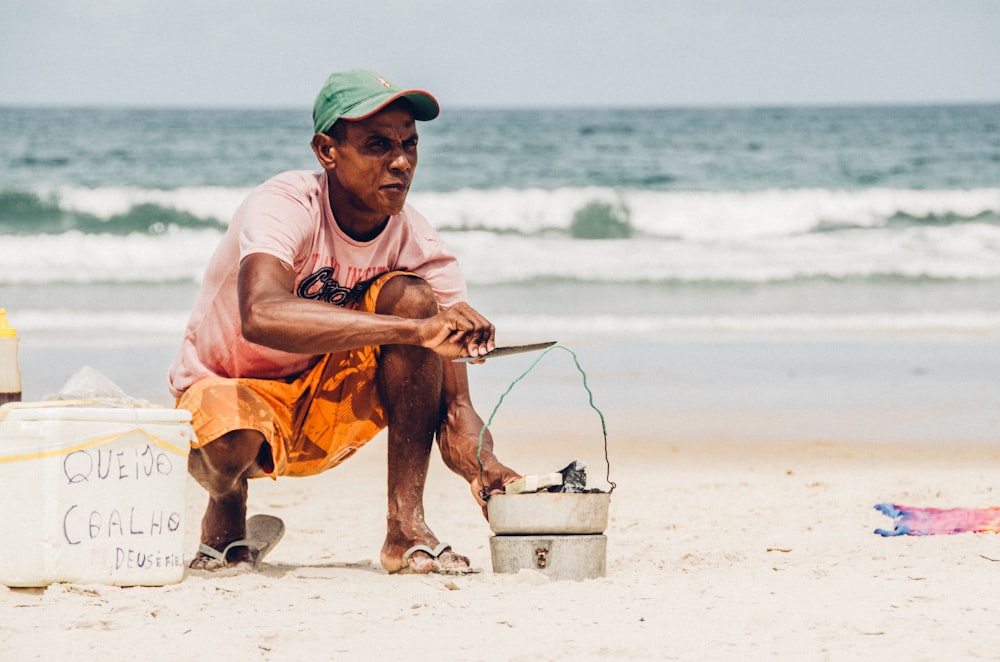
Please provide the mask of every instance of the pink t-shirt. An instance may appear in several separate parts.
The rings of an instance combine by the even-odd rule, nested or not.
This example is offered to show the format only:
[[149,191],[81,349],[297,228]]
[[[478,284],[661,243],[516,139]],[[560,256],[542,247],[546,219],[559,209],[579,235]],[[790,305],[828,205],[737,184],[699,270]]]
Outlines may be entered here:
[[354,288],[387,271],[402,270],[414,272],[427,280],[443,310],[467,298],[465,284],[456,259],[423,216],[407,205],[400,214],[392,216],[378,238],[361,243],[344,234],[335,222],[329,202],[325,172],[293,171],[280,174],[254,190],[236,211],[228,229],[209,262],[200,293],[186,327],[182,345],[168,375],[169,387],[176,398],[196,381],[207,376],[277,378],[298,374],[314,364],[318,356],[289,353],[248,342],[242,335],[237,293],[239,262],[250,253],[266,253],[294,266],[296,295],[344,306],[356,300]]

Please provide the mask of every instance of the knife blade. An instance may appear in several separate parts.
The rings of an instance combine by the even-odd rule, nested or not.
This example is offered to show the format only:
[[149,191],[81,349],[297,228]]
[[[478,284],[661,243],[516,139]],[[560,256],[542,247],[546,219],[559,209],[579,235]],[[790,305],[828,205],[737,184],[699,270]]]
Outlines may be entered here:
[[541,350],[555,345],[557,341],[550,341],[538,343],[501,347],[497,347],[492,351],[477,357],[462,357],[451,360],[454,362],[469,362],[506,356],[514,354]]

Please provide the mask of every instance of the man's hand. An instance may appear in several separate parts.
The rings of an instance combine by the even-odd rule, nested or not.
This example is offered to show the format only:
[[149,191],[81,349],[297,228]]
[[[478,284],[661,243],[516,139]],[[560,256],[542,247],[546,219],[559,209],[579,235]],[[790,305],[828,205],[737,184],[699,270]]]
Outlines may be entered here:
[[462,302],[432,317],[421,321],[419,332],[421,346],[429,348],[439,355],[449,359],[469,356],[476,357],[484,355],[495,348],[494,334],[496,329],[487,319],[466,303]]

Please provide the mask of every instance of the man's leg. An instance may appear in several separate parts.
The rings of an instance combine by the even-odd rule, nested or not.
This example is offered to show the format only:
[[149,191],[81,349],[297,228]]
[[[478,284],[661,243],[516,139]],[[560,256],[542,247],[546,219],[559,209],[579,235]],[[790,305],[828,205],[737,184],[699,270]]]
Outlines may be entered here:
[[[235,430],[202,447],[190,451],[188,462],[189,473],[205,488],[209,495],[209,501],[202,521],[201,542],[221,551],[230,543],[245,537],[248,478],[259,473],[262,466],[271,466],[270,447],[261,433],[254,430]],[[227,560],[229,565],[252,561],[249,548],[239,547],[233,550]],[[199,553],[191,562],[191,568],[214,569],[221,566],[217,561]]]
[[[417,346],[401,345],[386,345],[381,348],[378,375],[378,387],[388,424],[388,506],[386,539],[381,552],[381,564],[390,572],[398,571],[402,565],[402,556],[412,545],[421,544],[434,549],[440,542],[424,521],[423,496],[433,437],[441,422],[441,403],[443,360],[431,350]],[[384,284],[378,298],[376,312],[415,319],[432,316],[437,313],[437,305],[431,289],[423,280],[412,276],[396,276]],[[443,553],[436,561],[421,551],[409,557],[410,568],[421,574],[439,569],[468,568],[469,559],[449,551]]]

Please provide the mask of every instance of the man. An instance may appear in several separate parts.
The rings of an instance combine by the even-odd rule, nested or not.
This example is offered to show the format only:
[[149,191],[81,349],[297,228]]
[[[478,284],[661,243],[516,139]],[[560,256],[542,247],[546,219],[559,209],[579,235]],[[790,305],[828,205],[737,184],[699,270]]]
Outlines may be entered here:
[[315,475],[341,463],[384,427],[388,428],[388,517],[380,561],[387,572],[461,572],[469,569],[469,560],[444,546],[424,522],[422,500],[431,447],[436,433],[445,465],[468,480],[482,507],[482,493],[495,493],[519,475],[496,460],[488,432],[476,457],[483,423],[471,404],[465,364],[449,359],[480,356],[494,349],[494,326],[466,302],[466,289],[456,261],[424,218],[405,203],[417,162],[417,120],[431,120],[440,113],[436,99],[422,90],[405,90],[372,71],[354,70],[331,75],[315,100],[312,147],[322,172],[284,172],[261,185],[241,204],[211,261],[168,380],[180,407],[191,410],[197,439],[190,452],[189,471],[210,494],[201,529],[201,550],[190,565],[194,568],[214,569],[259,560],[255,540],[245,541],[248,478]]

